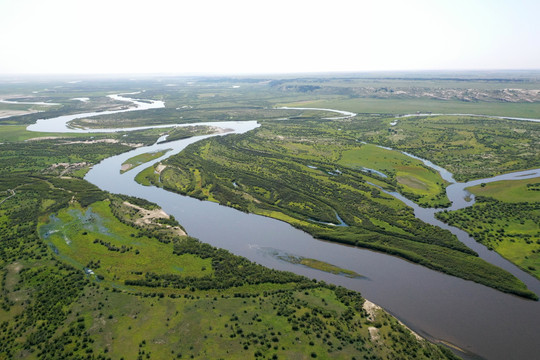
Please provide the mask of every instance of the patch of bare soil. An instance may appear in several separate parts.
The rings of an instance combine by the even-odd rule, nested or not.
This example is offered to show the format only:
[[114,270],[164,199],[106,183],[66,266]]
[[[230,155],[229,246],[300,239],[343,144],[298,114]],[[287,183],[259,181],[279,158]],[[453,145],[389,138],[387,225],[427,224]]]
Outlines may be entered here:
[[57,174],[62,177],[66,177],[64,175],[68,174],[83,168],[90,166],[91,164],[87,162],[81,162],[77,163],[59,163],[53,164],[43,171],[46,173],[50,173]]
[[135,224],[140,226],[145,225],[152,225],[172,229],[177,235],[182,236],[186,236],[187,234],[181,228],[176,226],[174,227],[169,225],[161,224],[155,220],[160,218],[169,219],[170,217],[167,213],[160,209],[149,210],[130,203],[124,200],[123,205],[124,205],[132,208],[138,210],[140,218],[136,219],[134,222]]
[[162,164],[160,164],[156,166],[155,171],[156,173],[160,175],[161,173],[167,166]]
[[11,110],[3,109],[5,110],[0,110],[0,119],[2,118],[6,118],[10,117],[15,116],[25,115],[35,113],[40,111],[36,110]]

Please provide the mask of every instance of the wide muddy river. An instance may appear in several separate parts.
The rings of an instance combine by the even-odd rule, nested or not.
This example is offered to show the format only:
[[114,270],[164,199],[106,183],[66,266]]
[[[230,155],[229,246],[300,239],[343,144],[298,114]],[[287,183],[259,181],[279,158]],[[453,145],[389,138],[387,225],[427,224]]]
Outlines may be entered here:
[[[224,134],[202,136],[139,148],[120,155],[111,157],[94,166],[84,179],[107,191],[140,197],[156,203],[180,222],[189,234],[205,242],[225,249],[268,267],[285,270],[359,291],[368,299],[383,307],[421,335],[435,342],[441,341],[452,347],[458,347],[464,351],[460,355],[466,358],[507,359],[537,359],[540,352],[540,303],[505,294],[482,285],[443,274],[389,255],[367,250],[319,240],[283,222],[269,218],[245,213],[214,203],[202,201],[168,192],[160,188],[140,186],[134,180],[137,171],[119,172],[122,163],[135,155],[160,149],[173,149],[164,156],[144,165],[149,166],[179,152],[190,144],[211,136],[224,136]],[[506,269],[525,282],[532,291],[540,295],[540,282],[472,239],[464,232],[434,219],[435,209],[422,209],[399,194],[391,194],[414,208],[416,216],[427,222],[450,230],[488,261]],[[464,188],[477,183],[507,179],[540,177],[540,168],[476,181],[469,184],[453,183],[446,192],[453,203],[452,209],[471,205],[474,200],[466,201]],[[351,278],[327,273],[281,260],[279,255],[287,254],[320,260],[363,274],[363,278]],[[28,130],[52,132],[91,131],[66,127],[67,122],[76,118],[100,115],[106,112],[74,115],[39,121]],[[235,133],[242,133],[254,129],[259,125],[254,121],[240,122],[213,122],[212,125],[230,129]],[[162,107],[163,103],[150,103],[139,102],[137,110]],[[452,175],[443,169],[437,168],[447,180]],[[114,131],[119,129],[108,129],[100,131]]]

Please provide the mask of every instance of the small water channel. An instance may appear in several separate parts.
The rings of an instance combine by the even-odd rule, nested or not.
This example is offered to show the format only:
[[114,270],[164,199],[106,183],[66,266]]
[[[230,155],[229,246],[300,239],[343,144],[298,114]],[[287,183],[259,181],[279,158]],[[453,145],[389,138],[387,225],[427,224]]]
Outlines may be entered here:
[[[505,294],[484,286],[440,273],[389,255],[314,239],[309,235],[281,221],[238,211],[234,209],[168,192],[160,188],[141,186],[134,181],[136,170],[120,174],[119,169],[124,161],[138,154],[172,148],[166,155],[147,164],[149,166],[179,152],[190,144],[218,134],[201,136],[139,148],[104,160],[87,174],[86,179],[104,190],[143,198],[156,203],[180,222],[190,234],[205,242],[225,249],[268,267],[293,272],[359,291],[368,299],[382,306],[420,334],[434,341],[442,341],[464,349],[467,358],[476,358],[475,354],[486,359],[533,359],[540,353],[540,344],[537,339],[540,328],[540,303]],[[487,250],[470,238],[465,232],[442,223],[434,218],[435,209],[423,209],[399,194],[392,194],[414,208],[416,216],[432,224],[448,229],[488,260],[510,271],[524,281],[531,290],[540,293],[540,282],[520,270],[493,252]],[[348,278],[293,264],[276,257],[276,253],[318,259],[362,274],[363,278]],[[66,123],[75,118],[94,116],[90,113],[39,121],[28,130],[70,132],[87,130],[66,128]],[[255,121],[210,123],[215,126],[233,129],[233,133],[242,133],[258,127]],[[461,206],[465,187],[473,184],[465,185],[456,184],[449,187],[448,194],[455,206]],[[164,105],[156,103],[139,103],[138,111]],[[540,168],[532,175],[532,170],[527,172],[531,177],[538,176]],[[504,178],[517,177],[521,174],[505,174]],[[478,180],[482,182],[497,181],[493,179]],[[467,207],[473,203],[464,201]],[[115,112],[100,112],[95,115]]]

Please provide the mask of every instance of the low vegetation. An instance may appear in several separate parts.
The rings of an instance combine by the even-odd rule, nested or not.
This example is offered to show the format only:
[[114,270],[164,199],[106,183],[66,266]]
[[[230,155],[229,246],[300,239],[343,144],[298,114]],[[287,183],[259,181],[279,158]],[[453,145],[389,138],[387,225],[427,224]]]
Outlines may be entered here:
[[540,209],[537,205],[540,201],[539,178],[534,179],[496,182],[473,187],[468,189],[477,196],[477,202],[471,207],[456,211],[438,213],[437,217],[451,225],[456,226],[466,231],[479,242],[494,250],[523,269],[540,279]]
[[205,135],[223,131],[223,129],[211,126],[200,125],[198,126],[186,126],[176,127],[171,130],[167,133],[167,138],[160,142],[168,142],[182,139],[187,138],[194,136]]
[[[362,298],[358,293],[290,273],[271,270],[198,241],[185,233],[181,225],[146,200],[105,193],[82,179],[90,167],[103,159],[155,141],[168,131],[168,141],[213,132],[213,127],[193,127],[100,134],[30,133],[24,127],[40,119],[69,114],[127,108],[132,105],[110,99],[109,94],[145,90],[144,99],[164,100],[167,108],[82,119],[76,125],[97,128],[230,120],[260,120],[264,126],[249,134],[214,138],[194,145],[178,156],[140,173],[136,180],[286,221],[320,238],[382,251],[426,266],[522,296],[536,298],[515,277],[481,260],[449,233],[418,221],[409,209],[378,188],[400,192],[424,207],[446,207],[445,183],[438,174],[411,158],[367,143],[408,151],[449,169],[460,181],[539,166],[538,131],[536,124],[461,116],[395,118],[397,114],[422,112],[473,113],[540,118],[537,81],[529,79],[437,79],[412,78],[408,75],[397,78],[301,78],[171,78],[167,87],[160,80],[138,80],[14,82],[0,86],[0,98],[58,103],[54,106],[0,104],[0,348],[0,359],[136,359],[207,358],[455,359],[451,351],[418,338],[388,314]],[[439,213],[447,220],[468,230],[505,255],[538,277],[538,215],[537,182],[523,183],[527,191],[495,184],[475,189],[480,201],[465,213]],[[279,110],[275,107],[290,105],[333,108],[361,113],[352,119],[324,120],[336,113],[308,110]],[[347,276],[362,276],[332,264],[293,256],[286,259],[317,269]],[[139,93],[125,96],[144,97]]]
[[361,278],[361,275],[351,270],[342,268],[316,259],[307,258],[291,255],[278,255],[279,258],[285,261],[296,264],[300,264],[311,268],[330,273],[344,276],[352,278]]
[[[468,180],[486,178],[503,173],[540,167],[540,144],[537,140],[540,136],[540,130],[537,124],[533,122],[472,117],[464,116],[442,116],[424,117],[420,116],[394,119],[387,120],[386,127],[376,123],[370,125],[369,131],[359,137],[364,141],[390,147],[411,153],[422,158],[427,159],[453,173],[456,180],[464,182]],[[396,125],[388,125],[394,120]]]

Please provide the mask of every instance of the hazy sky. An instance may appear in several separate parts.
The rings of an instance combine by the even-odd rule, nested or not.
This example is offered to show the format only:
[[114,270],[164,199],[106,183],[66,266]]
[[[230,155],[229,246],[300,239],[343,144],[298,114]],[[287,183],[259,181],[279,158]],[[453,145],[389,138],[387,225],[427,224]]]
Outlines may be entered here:
[[259,73],[447,69],[540,69],[540,0],[350,0],[309,1],[299,0],[186,0],[0,0],[0,28],[1,40],[0,73]]

